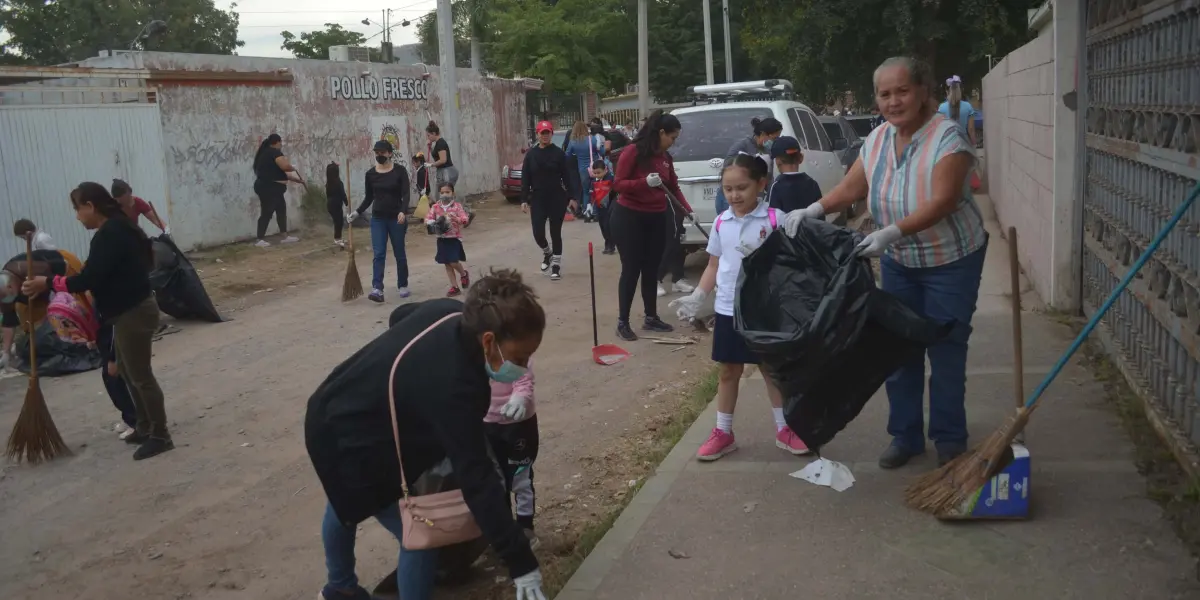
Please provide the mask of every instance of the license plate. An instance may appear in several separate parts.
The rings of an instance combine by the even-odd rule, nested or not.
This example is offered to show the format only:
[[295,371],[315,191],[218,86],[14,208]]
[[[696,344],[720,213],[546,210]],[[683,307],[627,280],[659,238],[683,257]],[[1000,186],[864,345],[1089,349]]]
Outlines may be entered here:
[[703,188],[703,195],[705,199],[715,199],[717,195],[718,191],[718,185],[705,185]]

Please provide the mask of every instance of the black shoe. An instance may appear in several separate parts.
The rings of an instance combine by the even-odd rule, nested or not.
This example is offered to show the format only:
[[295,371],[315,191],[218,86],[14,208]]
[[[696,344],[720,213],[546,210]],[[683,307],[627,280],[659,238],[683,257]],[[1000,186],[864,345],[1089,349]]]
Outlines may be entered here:
[[543,259],[540,265],[540,270],[544,273],[548,272],[550,268],[552,259],[552,254],[548,252],[544,252]]
[[638,337],[633,331],[628,322],[628,321],[619,320],[616,329],[616,333],[622,340],[630,342],[637,341]]
[[146,442],[142,443],[134,453],[133,458],[135,461],[150,458],[174,449],[173,441],[167,438],[162,438],[150,437]]
[[149,434],[141,433],[135,431],[123,440],[128,444],[139,445],[144,443],[150,439]]
[[895,469],[906,465],[912,458],[921,453],[913,453],[893,443],[883,452],[878,461],[880,468],[885,469]]
[[965,445],[955,444],[937,444],[936,448],[939,467],[945,465],[966,452]]
[[612,255],[616,253],[616,248],[612,246],[605,246],[605,247],[602,252],[602,254],[607,255]]
[[646,316],[642,328],[643,331],[647,331],[663,333],[669,333],[674,331],[674,327],[666,323],[656,316]]
[[551,266],[550,274],[549,276],[552,281],[559,281],[561,278],[560,266],[557,263]]

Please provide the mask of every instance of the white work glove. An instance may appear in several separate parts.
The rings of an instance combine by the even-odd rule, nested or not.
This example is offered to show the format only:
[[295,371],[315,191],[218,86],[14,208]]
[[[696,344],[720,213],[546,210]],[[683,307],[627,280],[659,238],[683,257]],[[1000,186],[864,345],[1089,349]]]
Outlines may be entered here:
[[525,418],[528,408],[528,399],[523,396],[517,395],[513,395],[507,403],[501,409],[499,413],[509,421],[520,421]]
[[542,577],[538,568],[526,574],[512,580],[516,588],[516,600],[546,600],[546,597],[542,590]]
[[668,307],[676,310],[676,314],[679,319],[686,322],[696,317],[703,304],[707,297],[707,293],[698,287],[689,295],[670,301]]
[[660,175],[657,173],[650,173],[646,178],[646,184],[652,188],[657,188],[662,186],[662,181]]
[[861,257],[875,257],[879,256],[889,247],[903,237],[903,234],[897,225],[893,224],[881,229],[873,232],[867,235],[856,247]]
[[165,226],[161,232],[165,235],[170,236],[171,234],[169,226]]
[[359,217],[359,213],[356,211],[352,211],[346,215],[346,222],[351,223]]
[[788,237],[794,237],[798,232],[801,222],[805,219],[818,219],[823,217],[825,213],[824,208],[819,202],[815,202],[804,209],[800,209],[789,212],[786,217],[784,223],[784,228],[785,232]]

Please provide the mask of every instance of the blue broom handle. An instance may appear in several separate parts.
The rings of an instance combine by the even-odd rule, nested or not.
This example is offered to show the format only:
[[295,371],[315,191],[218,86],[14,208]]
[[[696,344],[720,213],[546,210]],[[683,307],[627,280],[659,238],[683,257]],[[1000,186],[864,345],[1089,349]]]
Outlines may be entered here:
[[1185,200],[1176,210],[1169,221],[1157,234],[1143,253],[1130,268],[1114,290],[1087,323],[1068,349],[1060,358],[1045,378],[1034,391],[1024,405],[1024,409],[1029,409],[1034,405],[1076,352],[1134,278],[1182,218],[1200,194],[1200,183],[1198,183]]

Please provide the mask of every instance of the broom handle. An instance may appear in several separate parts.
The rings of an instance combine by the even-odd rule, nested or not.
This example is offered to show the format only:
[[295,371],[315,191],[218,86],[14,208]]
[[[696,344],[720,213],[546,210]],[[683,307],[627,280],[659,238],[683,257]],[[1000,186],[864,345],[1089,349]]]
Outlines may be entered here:
[[1186,199],[1176,210],[1169,221],[1156,235],[1147,248],[1130,268],[1114,290],[1087,323],[1068,349],[1060,358],[1047,376],[1024,404],[1025,411],[1031,409],[1089,335],[1153,254],[1190,208],[1200,194],[1200,183],[1197,183]]
[[[347,204],[346,208],[348,211],[352,204],[351,189],[350,157],[346,158],[346,182]],[[348,248],[352,254],[353,252],[353,242],[352,238],[353,222],[349,220],[346,225],[347,229]]]
[[[1011,282],[1013,354],[1014,394],[1016,406],[1020,408],[1023,404],[1024,385],[1023,368],[1023,346],[1020,285],[1020,272],[1017,231],[1014,226],[1008,228],[1008,240]],[[1022,431],[1015,440],[1024,443],[1024,435]]]
[[598,331],[596,305],[595,280],[594,271],[593,244],[589,241],[588,248],[589,270],[591,301],[594,347],[598,345]]
[[[28,326],[29,328],[28,337],[30,356],[30,378],[36,380],[37,376],[36,341],[36,329],[33,317],[35,298],[27,298],[28,315]],[[32,244],[33,234],[31,233],[26,236],[26,256],[27,260],[26,279],[34,277],[33,268],[33,248]]]

